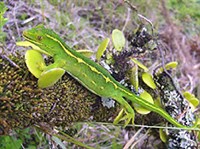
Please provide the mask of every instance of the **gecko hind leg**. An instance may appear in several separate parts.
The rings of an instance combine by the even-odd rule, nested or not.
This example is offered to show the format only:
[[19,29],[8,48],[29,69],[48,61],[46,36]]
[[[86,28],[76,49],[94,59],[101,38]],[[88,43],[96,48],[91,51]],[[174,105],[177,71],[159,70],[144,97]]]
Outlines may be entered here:
[[131,122],[133,124],[134,124],[135,114],[134,110],[126,100],[122,97],[118,97],[114,99],[121,104],[123,108],[119,113],[116,118],[115,118],[113,123],[116,124],[117,124],[121,121],[125,121],[124,126],[125,127]]

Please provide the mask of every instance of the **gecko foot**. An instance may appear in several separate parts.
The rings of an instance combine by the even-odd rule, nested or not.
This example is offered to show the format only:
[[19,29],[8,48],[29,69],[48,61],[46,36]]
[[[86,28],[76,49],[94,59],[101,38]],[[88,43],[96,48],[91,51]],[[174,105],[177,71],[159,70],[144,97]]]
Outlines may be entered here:
[[134,124],[135,114],[134,109],[131,113],[126,111],[127,110],[122,109],[114,120],[113,124],[115,124],[115,125],[119,123],[121,121],[125,121],[124,126],[125,127],[131,122],[133,124]]

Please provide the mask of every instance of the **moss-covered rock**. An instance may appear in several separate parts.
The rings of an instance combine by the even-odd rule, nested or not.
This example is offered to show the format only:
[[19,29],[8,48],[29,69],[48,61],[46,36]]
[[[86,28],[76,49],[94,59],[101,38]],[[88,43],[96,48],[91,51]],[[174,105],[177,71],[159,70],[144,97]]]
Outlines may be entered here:
[[[115,108],[109,109],[102,106],[101,102],[99,97],[95,95],[90,92],[71,77],[66,73],[59,82],[58,82],[53,86],[49,88],[43,89],[39,89],[37,86],[37,79],[32,75],[28,71],[25,65],[23,58],[19,55],[15,56],[9,56],[9,60],[2,57],[0,59],[0,125],[0,134],[7,133],[9,129],[18,128],[24,128],[31,125],[43,123],[47,123],[51,126],[69,126],[73,122],[94,120],[101,121],[106,121],[113,115],[117,114]],[[13,65],[14,62],[19,68]]]

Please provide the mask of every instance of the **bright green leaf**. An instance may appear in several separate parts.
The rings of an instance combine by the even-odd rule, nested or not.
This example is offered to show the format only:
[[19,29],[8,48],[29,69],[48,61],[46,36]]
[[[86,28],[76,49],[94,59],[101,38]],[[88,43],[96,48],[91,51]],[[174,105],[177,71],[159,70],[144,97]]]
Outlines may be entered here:
[[123,32],[117,29],[114,29],[112,32],[112,41],[114,46],[117,51],[121,51],[122,49],[125,45],[125,38]]
[[64,75],[65,71],[64,69],[60,68],[55,68],[51,69],[42,73],[38,80],[38,84],[39,88],[44,88],[52,86]]
[[98,62],[100,61],[101,57],[105,51],[109,43],[110,39],[109,38],[105,38],[101,43],[98,48],[96,55],[96,58]]
[[154,89],[156,88],[156,86],[153,80],[152,75],[146,72],[145,72],[143,73],[142,74],[142,78],[143,82],[151,88]]
[[199,100],[196,98],[191,98],[189,102],[192,110],[193,112],[199,104]]
[[[174,61],[172,62],[170,62],[165,65],[165,69],[167,70],[176,68],[178,64],[178,62]],[[161,74],[163,72],[163,68],[162,67],[158,69],[160,70],[157,71],[157,74]]]
[[186,92],[183,93],[183,95],[188,101],[191,105],[193,110],[199,105],[199,100],[192,94],[186,91]]
[[196,97],[194,95],[187,91],[183,93],[184,97],[188,100],[188,99]]
[[[149,93],[144,90],[140,95],[140,97],[149,102],[153,104],[154,104],[153,98],[152,97]],[[138,113],[143,114],[147,114],[151,112],[151,111],[148,110],[137,104],[133,103],[135,109]]]
[[164,130],[160,128],[159,131],[159,135],[161,140],[165,143],[167,142],[167,134],[163,131]]
[[146,72],[148,71],[148,68],[145,66],[140,62],[136,59],[135,58],[131,58],[132,61]]
[[37,52],[39,51],[32,50],[28,50],[27,52],[26,50],[25,57],[25,62],[30,72],[37,78],[39,78],[39,77],[41,74],[46,65],[45,64],[44,60],[41,54],[42,53]]
[[189,100],[195,107],[196,108],[199,104],[199,100],[198,99],[194,97],[194,98],[189,99]]
[[165,67],[167,70],[174,68],[176,68],[178,64],[178,62],[174,61],[170,62],[165,65]]

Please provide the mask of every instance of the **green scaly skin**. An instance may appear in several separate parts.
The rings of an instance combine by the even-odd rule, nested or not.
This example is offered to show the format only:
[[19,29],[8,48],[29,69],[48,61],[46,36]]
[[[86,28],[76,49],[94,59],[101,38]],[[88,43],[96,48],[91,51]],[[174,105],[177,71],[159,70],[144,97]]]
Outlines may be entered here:
[[134,123],[134,111],[133,109],[126,100],[127,99],[149,110],[157,113],[174,125],[178,127],[185,128],[189,128],[179,123],[169,115],[169,114],[159,107],[155,105],[150,103],[136,95],[123,86],[112,77],[105,69],[88,58],[79,53],[72,49],[67,45],[65,43],[56,33],[51,30],[47,29],[41,25],[23,32],[23,35],[26,40],[34,44],[40,48],[40,52],[52,56],[55,62],[47,67],[47,71],[53,68],[62,68],[77,80],[90,91],[102,97],[107,97],[112,98],[121,104],[125,111],[127,115],[121,119],[126,119],[126,124],[128,124],[132,119],[132,123]]

